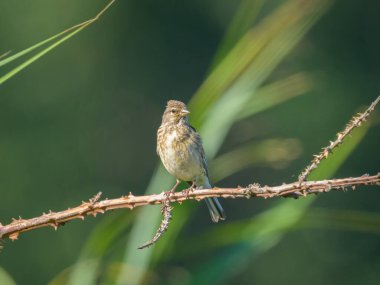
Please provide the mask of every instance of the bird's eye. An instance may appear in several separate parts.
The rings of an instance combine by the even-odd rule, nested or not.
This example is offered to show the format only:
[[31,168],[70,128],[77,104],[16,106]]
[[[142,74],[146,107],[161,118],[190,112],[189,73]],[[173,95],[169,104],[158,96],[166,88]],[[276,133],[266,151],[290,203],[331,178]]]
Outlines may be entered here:
[[171,113],[173,114],[177,111],[175,109],[171,109]]

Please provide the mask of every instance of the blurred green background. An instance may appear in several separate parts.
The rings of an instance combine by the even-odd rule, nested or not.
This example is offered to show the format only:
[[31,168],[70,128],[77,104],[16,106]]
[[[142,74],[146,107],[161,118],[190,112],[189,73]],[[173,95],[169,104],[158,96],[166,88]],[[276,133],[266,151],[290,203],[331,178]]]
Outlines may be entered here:
[[[198,1],[130,1],[116,1],[102,18],[0,86],[0,222],[6,224],[14,217],[34,217],[50,209],[56,211],[72,207],[102,191],[103,197],[114,198],[132,192],[137,195],[168,190],[174,181],[159,165],[155,149],[156,133],[166,101],[173,98],[190,103],[193,123],[202,134],[213,180],[218,187],[229,187],[257,182],[271,186],[293,181],[316,153],[343,128],[350,118],[376,98],[380,89],[380,33],[379,3],[375,1],[288,0]],[[56,232],[48,227],[22,234],[17,242],[4,241],[0,259],[0,284],[337,284],[377,284],[380,277],[380,194],[377,187],[359,187],[356,191],[336,192],[301,199],[237,200],[222,200],[229,219],[225,222],[213,225],[203,204],[191,202],[174,206],[172,225],[155,247],[141,251],[136,248],[152,237],[160,219],[159,207],[147,207],[133,211],[119,210],[82,221],[70,222]],[[84,0],[50,1],[46,0],[20,1],[2,0],[0,4],[0,55],[10,50],[15,53],[94,16],[108,2]],[[311,179],[356,176],[379,171],[379,117],[375,114],[343,146],[312,175]],[[32,55],[28,55],[0,68],[0,77]]]

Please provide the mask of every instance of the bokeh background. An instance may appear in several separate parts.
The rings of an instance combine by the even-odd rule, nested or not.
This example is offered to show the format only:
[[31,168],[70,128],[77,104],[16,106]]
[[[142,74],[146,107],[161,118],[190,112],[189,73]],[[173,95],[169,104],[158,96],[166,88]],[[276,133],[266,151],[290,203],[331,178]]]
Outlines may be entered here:
[[[102,191],[103,197],[114,198],[132,192],[136,195],[167,190],[174,181],[159,165],[155,149],[156,133],[166,101],[173,98],[190,103],[193,123],[202,134],[213,180],[220,188],[255,183],[274,185],[293,181],[316,153],[343,128],[353,114],[362,110],[376,98],[380,89],[380,19],[378,15],[380,3],[376,1],[327,0],[157,1],[118,0],[100,20],[65,42],[0,86],[0,222],[6,224],[14,217],[34,217],[50,209],[56,211],[72,207]],[[133,211],[119,210],[82,221],[70,222],[56,231],[46,228],[22,234],[17,242],[4,241],[0,259],[0,284],[346,284],[377,284],[380,277],[380,193],[378,187],[358,187],[356,191],[336,192],[296,200],[282,199],[222,200],[229,219],[225,222],[213,225],[203,204],[191,202],[175,206],[171,225],[165,236],[152,248],[142,251],[136,248],[152,236],[160,220],[159,207],[147,207]],[[46,0],[20,1],[2,0],[0,4],[0,55],[10,50],[14,53],[94,16],[108,2],[84,0],[50,1]],[[379,172],[380,119],[375,113],[369,122],[359,129],[312,175],[312,179],[354,176]],[[34,54],[29,55],[0,68],[2,76]]]

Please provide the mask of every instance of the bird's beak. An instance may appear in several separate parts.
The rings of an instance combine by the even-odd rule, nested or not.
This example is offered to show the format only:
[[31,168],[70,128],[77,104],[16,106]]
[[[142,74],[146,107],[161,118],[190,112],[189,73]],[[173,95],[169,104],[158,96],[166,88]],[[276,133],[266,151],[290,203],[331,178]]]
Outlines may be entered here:
[[190,112],[186,109],[185,109],[181,111],[181,115],[184,116],[188,115]]

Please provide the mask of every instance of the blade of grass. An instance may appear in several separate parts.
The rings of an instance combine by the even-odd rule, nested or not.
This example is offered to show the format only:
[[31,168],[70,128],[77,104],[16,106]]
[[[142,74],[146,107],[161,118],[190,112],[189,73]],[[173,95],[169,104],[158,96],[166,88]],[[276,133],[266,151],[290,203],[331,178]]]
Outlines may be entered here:
[[[0,61],[0,67],[5,65],[17,59],[22,56],[27,54],[41,46],[42,46],[67,33],[82,26],[88,22],[89,21],[87,21],[80,24],[74,26],[49,38],[42,41],[30,47],[19,52]],[[9,52],[5,54],[6,56]]]
[[290,76],[284,79],[282,79],[262,87],[258,90],[256,96],[252,96],[250,100],[246,104],[242,110],[238,115],[237,120],[241,120],[268,109],[291,99],[297,97],[306,93],[312,89],[313,85],[311,76],[306,73],[302,72]]
[[37,44],[14,55],[5,59],[0,62],[0,66],[8,63],[18,58],[23,55],[24,55],[41,46],[65,34],[70,31],[72,31],[67,35],[49,46],[38,53],[34,56],[22,63],[1,77],[0,78],[0,85],[2,84],[22,70],[58,46],[78,33],[82,30],[98,20],[101,16],[116,0],[111,0],[94,18],[72,27],[52,37]]
[[1,77],[0,78],[0,85],[2,84],[22,70],[53,49],[82,30],[86,27],[86,25],[79,28],[78,28],[68,35],[51,45],[40,52],[34,56],[24,62]]

